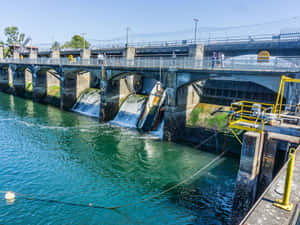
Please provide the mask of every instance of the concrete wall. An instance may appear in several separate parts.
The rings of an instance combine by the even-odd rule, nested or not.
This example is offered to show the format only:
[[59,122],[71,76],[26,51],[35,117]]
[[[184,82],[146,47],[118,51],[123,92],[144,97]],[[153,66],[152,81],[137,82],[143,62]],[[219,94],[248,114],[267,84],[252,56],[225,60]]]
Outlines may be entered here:
[[73,108],[72,107],[76,101],[77,95],[76,96],[77,91],[76,93],[77,78],[76,80],[77,74],[73,72],[69,72],[64,74],[64,79],[62,83],[61,81],[61,87],[60,85],[61,91],[61,101],[60,105],[61,109],[63,109],[67,110],[71,108]]
[[[174,96],[168,95],[167,93],[167,105],[165,114],[164,137],[165,140],[171,141],[175,141],[181,137],[183,131],[186,126],[189,116],[195,106],[200,102],[200,98],[199,94],[192,85],[188,85],[178,89]],[[175,98],[175,102],[172,103],[172,100],[169,98]]]
[[[108,121],[114,119],[119,110],[120,107],[122,103],[128,96],[131,92],[128,88],[125,78],[121,78],[123,79],[115,80],[102,80],[101,83],[101,94],[100,115],[100,120],[103,121]],[[133,78],[129,79],[127,79],[127,83],[130,79],[132,83],[133,82]]]
[[88,72],[89,73],[80,74],[82,75],[77,75],[76,84],[76,100],[79,97],[82,92],[88,88],[90,88],[90,73]]
[[13,85],[14,93],[19,96],[23,96],[25,92],[25,80],[26,82],[25,75],[25,70],[21,69],[19,70],[15,70],[17,71],[12,72],[13,76]]
[[72,108],[75,103],[81,92],[90,87],[90,78],[89,73],[81,74],[83,75],[78,75],[78,72],[68,72],[64,74],[64,79],[61,86],[61,108],[64,109],[68,110],[68,109]]
[[42,101],[46,94],[47,86],[46,88],[47,78],[46,71],[41,70],[39,71],[38,71],[36,75],[35,82],[33,82],[33,99],[36,101]]
[[264,135],[256,132],[246,132],[244,135],[242,148],[241,152],[240,165],[236,182],[236,187],[232,211],[232,224],[239,224],[239,223],[253,205],[256,199],[257,189],[257,184],[260,170],[262,150],[263,148]]
[[52,59],[59,59],[60,57],[60,51],[58,50],[52,50],[50,56]]
[[18,52],[14,51],[13,52],[13,59],[20,59],[20,54]]
[[272,181],[275,174],[274,175],[274,171],[276,156],[277,150],[278,140],[274,139],[270,133],[266,133],[264,139],[263,150],[261,168],[258,185],[257,188],[257,196],[255,197],[259,197],[271,182]]
[[8,68],[6,67],[2,68],[0,70],[0,90],[4,91],[9,89],[9,81]]
[[125,49],[124,54],[123,56],[127,59],[130,60],[134,60],[135,56],[135,51],[136,49],[132,47],[129,47]]
[[86,64],[89,64],[90,60],[89,62],[91,54],[91,50],[89,49],[82,49],[80,53],[81,61]]
[[33,82],[33,99],[36,101],[41,102],[48,101],[44,98],[49,95],[53,95],[54,94],[50,92],[53,90],[51,90],[53,86],[60,87],[60,80],[53,75],[52,73],[57,73],[53,70],[39,70],[35,79],[35,82]]
[[38,52],[35,50],[31,50],[29,54],[29,58],[32,59],[37,59],[38,57]]
[[60,84],[60,80],[53,76],[50,72],[51,71],[52,73],[56,73],[55,72],[54,70],[50,70],[50,71],[47,71],[47,72],[47,96],[49,92],[53,86],[58,86],[59,88]]
[[24,73],[25,73],[25,86],[26,88],[28,84],[31,83],[32,83],[33,79],[32,81],[32,74],[30,70],[28,69],[26,69]]

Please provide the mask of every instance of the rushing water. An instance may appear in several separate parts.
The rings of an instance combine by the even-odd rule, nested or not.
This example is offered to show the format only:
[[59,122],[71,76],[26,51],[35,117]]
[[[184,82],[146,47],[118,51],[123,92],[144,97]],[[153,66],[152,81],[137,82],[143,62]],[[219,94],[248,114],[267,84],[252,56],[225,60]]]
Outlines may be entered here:
[[93,117],[99,117],[100,109],[100,90],[98,89],[93,89],[86,91],[82,94],[80,96],[77,101],[74,105],[72,109],[73,111],[86,115]]
[[[95,119],[64,111],[58,109],[0,93],[0,190],[8,190],[36,197],[76,203],[110,206],[120,205],[137,201],[159,193],[186,178],[215,158],[215,154],[204,152],[180,145],[158,141],[136,132],[101,124]],[[238,159],[226,157],[205,172],[203,176],[199,176],[174,190],[159,197],[148,201],[116,210],[101,209],[27,200],[18,196],[13,204],[8,204],[4,199],[4,195],[0,192],[0,224],[179,224],[228,224],[238,164]]]
[[144,109],[147,98],[146,96],[133,94],[134,95],[129,95],[125,101],[122,105],[118,113],[115,118],[111,123],[114,124],[125,127],[132,128],[136,128],[139,120]]

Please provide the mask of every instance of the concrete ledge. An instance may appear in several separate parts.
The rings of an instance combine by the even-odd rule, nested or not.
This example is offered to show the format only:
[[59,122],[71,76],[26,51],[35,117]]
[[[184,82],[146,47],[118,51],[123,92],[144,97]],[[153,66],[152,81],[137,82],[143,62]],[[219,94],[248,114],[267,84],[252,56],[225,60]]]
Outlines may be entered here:
[[240,224],[255,225],[277,225],[290,224],[295,211],[295,207],[300,200],[300,148],[299,146],[296,154],[296,158],[294,168],[292,183],[290,198],[290,202],[294,204],[294,208],[291,212],[275,207],[273,204],[276,199],[282,199],[282,195],[284,187],[286,172],[287,164],[282,168],[276,177],[262,196],[252,208]]

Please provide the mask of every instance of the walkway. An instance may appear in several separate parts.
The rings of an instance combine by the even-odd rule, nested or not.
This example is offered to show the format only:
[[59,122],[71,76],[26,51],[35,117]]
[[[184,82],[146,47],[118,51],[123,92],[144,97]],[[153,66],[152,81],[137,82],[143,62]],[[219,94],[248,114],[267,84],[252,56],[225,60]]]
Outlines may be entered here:
[[71,61],[67,58],[53,59],[55,58],[43,58],[31,59],[27,58],[23,59],[15,59],[9,58],[0,60],[0,64],[27,64],[65,66],[101,67],[104,66],[107,68],[140,68],[160,70],[160,69],[167,70],[171,68],[179,70],[183,70],[204,71],[206,70],[218,72],[219,71],[225,71],[229,72],[234,71],[238,72],[241,71],[264,72],[280,72],[284,73],[295,72],[300,72],[300,67],[296,66],[277,64],[276,61],[272,61],[269,63],[257,63],[257,60],[249,59],[245,60],[237,59],[233,59],[228,61],[224,61],[221,66],[221,63],[216,61],[213,63],[211,59],[205,58],[202,60],[196,60],[192,58],[161,59],[148,58],[142,59],[142,58],[131,60],[120,58],[108,58],[104,61],[99,62],[96,58],[85,59],[81,59],[77,61]]
[[289,225],[287,224],[296,225],[300,225],[299,217],[300,187],[300,145],[298,149],[295,162],[293,176],[291,192],[290,197],[290,202],[294,204],[294,209],[290,212],[283,210],[272,205],[276,199],[282,199],[282,195],[284,187],[285,180],[286,170],[287,165],[284,166],[273,181],[267,190],[263,195],[259,201],[255,204],[248,214],[244,219],[241,224],[250,225]]

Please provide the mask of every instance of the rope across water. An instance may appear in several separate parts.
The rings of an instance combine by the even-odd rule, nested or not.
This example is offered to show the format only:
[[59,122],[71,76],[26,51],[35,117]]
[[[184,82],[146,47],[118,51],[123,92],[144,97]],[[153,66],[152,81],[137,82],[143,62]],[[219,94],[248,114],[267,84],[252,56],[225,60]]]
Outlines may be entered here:
[[[226,152],[222,152],[221,154],[216,157],[203,167],[190,176],[173,186],[159,193],[143,199],[141,199],[137,201],[125,204],[116,206],[109,206],[93,205],[92,203],[86,204],[68,202],[52,199],[45,199],[27,195],[20,193],[14,193],[15,195],[27,200],[44,202],[49,203],[53,203],[67,205],[81,207],[86,207],[102,209],[106,209],[113,210],[122,208],[135,205],[140,203],[145,202],[158,197],[167,193],[182,185],[186,183],[195,177],[201,174],[208,168],[219,160],[224,156]],[[0,191],[0,192],[5,194],[9,191]]]

